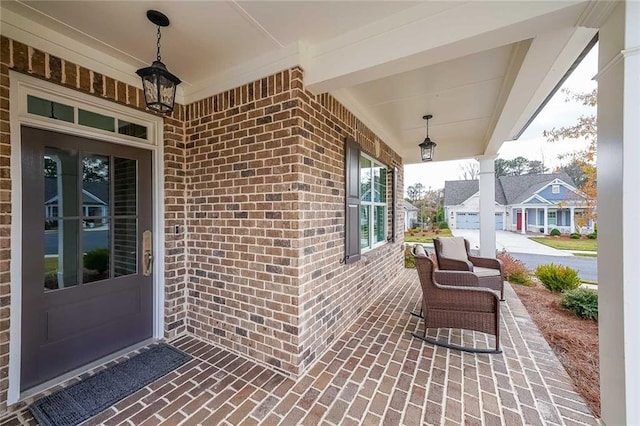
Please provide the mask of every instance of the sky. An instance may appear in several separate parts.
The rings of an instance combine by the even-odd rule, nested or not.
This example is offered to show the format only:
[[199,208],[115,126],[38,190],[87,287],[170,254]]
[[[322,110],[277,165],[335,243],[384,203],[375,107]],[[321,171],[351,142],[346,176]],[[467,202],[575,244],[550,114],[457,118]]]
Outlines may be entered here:
[[[531,160],[543,160],[546,166],[552,171],[554,167],[560,165],[559,155],[586,148],[588,144],[585,140],[566,140],[555,142],[548,142],[542,135],[543,131],[557,127],[573,125],[581,115],[588,115],[595,114],[595,108],[584,106],[574,101],[565,103],[566,96],[559,89],[553,97],[518,140],[505,142],[498,153],[498,157],[506,160],[521,156]],[[404,177],[405,193],[408,186],[421,182],[426,188],[436,189],[443,188],[445,180],[455,180],[462,179],[461,165],[476,160],[461,160],[420,164],[404,165]],[[589,92],[598,86],[593,78],[597,73],[597,44],[565,82],[562,87],[579,93]],[[437,156],[437,148],[435,154]]]

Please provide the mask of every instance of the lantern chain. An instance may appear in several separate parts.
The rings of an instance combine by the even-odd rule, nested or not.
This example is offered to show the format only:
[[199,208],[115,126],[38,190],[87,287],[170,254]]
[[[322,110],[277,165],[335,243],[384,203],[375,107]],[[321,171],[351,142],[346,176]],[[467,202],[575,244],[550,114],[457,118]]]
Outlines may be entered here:
[[161,30],[159,24],[157,27],[157,61],[161,61],[160,47],[161,35]]

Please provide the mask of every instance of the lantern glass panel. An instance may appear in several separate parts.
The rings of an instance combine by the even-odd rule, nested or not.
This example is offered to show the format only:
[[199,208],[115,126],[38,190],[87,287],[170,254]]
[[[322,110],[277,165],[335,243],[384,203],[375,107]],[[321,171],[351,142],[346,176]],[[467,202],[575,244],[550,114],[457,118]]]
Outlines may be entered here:
[[154,103],[158,101],[158,95],[157,88],[156,75],[152,74],[151,75],[147,75],[143,77],[143,81],[145,98],[147,102],[147,104]]

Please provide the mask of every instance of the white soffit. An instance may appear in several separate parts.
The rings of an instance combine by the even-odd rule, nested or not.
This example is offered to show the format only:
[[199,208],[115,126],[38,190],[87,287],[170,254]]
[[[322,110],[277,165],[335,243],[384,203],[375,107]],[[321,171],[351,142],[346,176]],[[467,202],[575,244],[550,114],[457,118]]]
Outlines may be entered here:
[[437,142],[437,161],[490,154],[523,125],[570,66],[595,30],[575,27],[583,22],[600,20],[604,12],[590,1],[510,1],[375,2],[193,1],[84,1],[3,1],[0,5],[0,33],[140,88],[135,69],[148,65],[155,56],[155,28],[145,17],[146,9],[158,9],[169,16],[172,25],[162,30],[162,56],[169,69],[185,81],[178,90],[177,102],[189,103],[296,65],[304,67],[307,87],[317,93],[329,90],[410,163],[419,162],[417,145],[424,137],[423,114],[433,114],[429,135]]

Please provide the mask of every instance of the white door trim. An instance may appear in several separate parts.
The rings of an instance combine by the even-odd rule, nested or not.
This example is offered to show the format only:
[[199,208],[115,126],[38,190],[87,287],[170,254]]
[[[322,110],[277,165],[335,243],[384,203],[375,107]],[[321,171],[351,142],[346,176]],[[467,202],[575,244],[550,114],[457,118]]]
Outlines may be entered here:
[[[22,189],[21,148],[21,126],[24,125],[136,147],[152,151],[153,180],[152,185],[154,211],[153,224],[155,230],[154,243],[153,339],[161,339],[164,334],[164,180],[163,118],[144,112],[16,72],[9,71],[10,83],[11,191],[12,220],[11,229],[11,260],[10,267],[11,285],[9,363],[7,405],[13,405],[21,400],[20,386],[22,290]],[[144,140],[27,113],[27,94],[52,100],[72,106],[111,115],[138,124],[147,125],[148,137]]]

